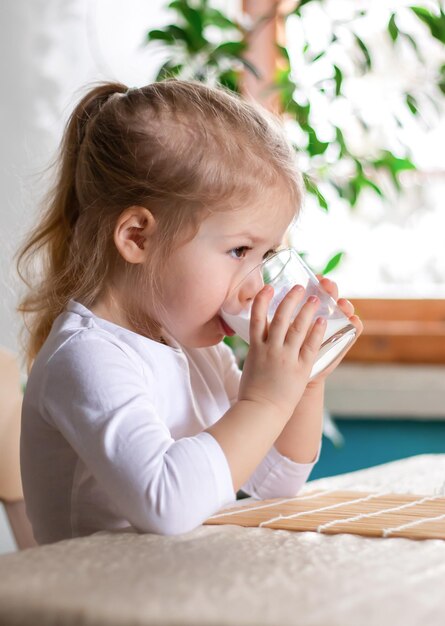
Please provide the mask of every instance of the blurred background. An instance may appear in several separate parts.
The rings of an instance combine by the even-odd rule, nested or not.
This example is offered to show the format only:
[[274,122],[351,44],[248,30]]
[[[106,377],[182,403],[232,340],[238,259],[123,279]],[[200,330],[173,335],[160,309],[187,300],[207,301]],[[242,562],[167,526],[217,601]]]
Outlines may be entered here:
[[[4,0],[0,5],[0,75],[2,80],[0,163],[2,199],[0,206],[0,346],[18,357],[23,385],[26,381],[18,340],[20,321],[15,310],[21,287],[15,271],[14,256],[25,234],[38,215],[39,202],[51,178],[50,164],[55,157],[65,122],[76,102],[95,80],[117,80],[133,88],[171,75],[223,84],[281,115],[296,150],[308,193],[299,219],[289,239],[317,272],[325,273],[338,282],[342,295],[351,299],[365,322],[365,332],[342,365],[328,380],[323,452],[311,478],[350,471],[415,454],[445,452],[445,163],[442,151],[445,144],[445,14],[442,2],[338,0],[176,0]],[[14,549],[14,537],[0,509],[0,553]],[[246,346],[237,338],[231,344],[242,365]]]

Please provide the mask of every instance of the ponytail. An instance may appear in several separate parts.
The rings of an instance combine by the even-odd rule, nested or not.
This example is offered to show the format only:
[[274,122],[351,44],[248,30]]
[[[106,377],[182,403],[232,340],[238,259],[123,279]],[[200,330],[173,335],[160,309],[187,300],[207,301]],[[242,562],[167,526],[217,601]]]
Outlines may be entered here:
[[[78,293],[79,279],[83,272],[81,268],[77,267],[72,244],[76,226],[80,213],[80,206],[76,181],[80,153],[89,127],[97,115],[113,94],[126,94],[127,86],[117,83],[106,83],[93,88],[78,104],[69,118],[60,148],[59,165],[55,184],[46,197],[46,209],[38,225],[31,233],[19,251],[17,257],[17,268],[19,275],[28,286],[35,285],[20,302],[17,310],[24,315],[26,328],[29,332],[29,337],[25,344],[28,368],[47,336],[55,319],[65,308],[69,299]],[[40,253],[40,267],[35,266],[36,253]]]

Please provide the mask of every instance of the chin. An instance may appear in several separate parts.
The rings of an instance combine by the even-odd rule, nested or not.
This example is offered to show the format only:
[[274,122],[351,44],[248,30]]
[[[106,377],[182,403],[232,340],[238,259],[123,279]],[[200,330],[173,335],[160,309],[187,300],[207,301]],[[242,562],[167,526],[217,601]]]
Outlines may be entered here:
[[199,338],[191,339],[187,341],[182,344],[185,348],[201,348],[210,347],[219,344],[224,338],[224,334],[218,334],[220,335],[213,338]]
[[219,344],[224,338],[223,332],[213,330],[213,332],[201,332],[197,331],[193,336],[189,336],[182,341],[179,341],[183,347],[188,348],[199,348],[210,347]]
[[182,329],[186,332],[181,333],[178,328],[176,334],[172,332],[172,334],[183,348],[201,348],[210,347],[219,344],[224,339],[225,335],[218,316],[206,322],[188,330],[188,333],[186,328]]

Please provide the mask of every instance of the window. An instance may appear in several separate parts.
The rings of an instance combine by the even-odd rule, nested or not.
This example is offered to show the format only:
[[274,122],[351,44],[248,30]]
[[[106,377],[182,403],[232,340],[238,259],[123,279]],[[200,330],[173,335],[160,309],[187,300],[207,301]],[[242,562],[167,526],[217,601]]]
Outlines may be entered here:
[[[322,268],[329,256],[342,249],[346,253],[342,264],[332,277],[340,283],[343,293],[352,300],[365,323],[364,334],[347,356],[347,360],[367,362],[445,363],[445,252],[444,248],[445,216],[442,205],[445,188],[445,169],[437,166],[443,160],[439,155],[445,139],[445,119],[432,131],[423,133],[413,125],[409,139],[415,147],[418,170],[404,173],[403,184],[405,192],[402,196],[390,195],[390,209],[370,190],[355,212],[340,203],[327,213],[320,211],[309,196],[292,243],[299,249],[307,252],[307,259],[314,268]],[[287,13],[293,3],[278,3],[273,0],[243,0],[244,10],[255,20],[268,14],[262,28],[257,29],[250,43],[250,59],[261,72],[261,80],[246,73],[245,91],[275,111],[279,107],[276,98],[267,88],[272,81],[278,60],[276,41],[283,37],[283,21],[280,11]],[[376,102],[374,108],[390,106],[390,102]],[[394,70],[388,59],[388,79]],[[367,98],[373,97],[370,89]]]

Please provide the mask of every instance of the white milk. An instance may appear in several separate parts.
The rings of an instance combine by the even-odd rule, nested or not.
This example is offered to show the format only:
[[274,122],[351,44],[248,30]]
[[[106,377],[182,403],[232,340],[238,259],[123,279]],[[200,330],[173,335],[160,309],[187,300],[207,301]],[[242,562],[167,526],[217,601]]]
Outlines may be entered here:
[[[322,371],[342,353],[355,337],[356,332],[354,327],[343,313],[337,307],[335,301],[326,294],[317,293],[321,303],[314,317],[324,317],[327,321],[326,329],[320,351],[311,373],[311,379]],[[238,315],[231,314],[225,311],[221,311],[221,315],[226,323],[245,341],[249,344],[250,309],[241,311]],[[278,305],[285,293],[274,296],[273,304],[268,311],[268,321],[271,321]],[[294,319],[301,307],[301,304],[296,310],[292,319]],[[307,296],[311,295],[308,289]]]

